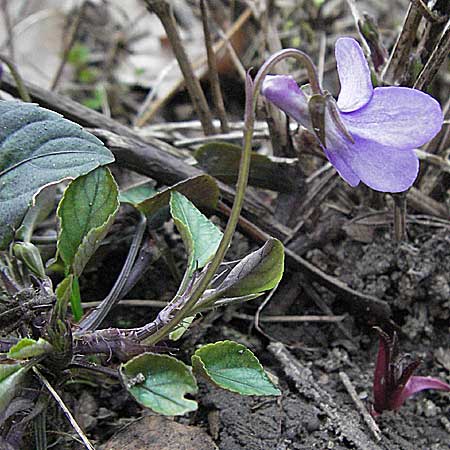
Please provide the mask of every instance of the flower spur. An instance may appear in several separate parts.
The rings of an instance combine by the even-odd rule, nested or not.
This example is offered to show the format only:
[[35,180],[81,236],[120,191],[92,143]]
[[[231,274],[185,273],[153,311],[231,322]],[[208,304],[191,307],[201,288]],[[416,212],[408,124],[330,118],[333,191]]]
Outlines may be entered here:
[[439,103],[425,92],[405,87],[373,87],[369,67],[359,44],[353,38],[339,38],[336,43],[335,52],[341,89],[337,102],[328,94],[323,96],[324,102],[322,126],[317,126],[311,103],[316,95],[310,98],[298,86],[293,77],[285,75],[266,76],[263,82],[261,92],[268,100],[302,125],[315,133],[327,157],[343,179],[352,186],[357,186],[361,181],[373,189],[384,192],[402,192],[411,187],[418,174],[419,162],[414,150],[428,142],[438,133],[442,126],[443,116]]

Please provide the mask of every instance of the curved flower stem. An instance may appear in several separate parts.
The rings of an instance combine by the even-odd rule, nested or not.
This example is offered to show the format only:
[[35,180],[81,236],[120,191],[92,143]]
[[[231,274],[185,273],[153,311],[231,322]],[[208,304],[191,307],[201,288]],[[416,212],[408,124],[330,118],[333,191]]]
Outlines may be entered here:
[[183,319],[191,314],[204,292],[208,287],[221,263],[229,247],[239,219],[244,199],[249,174],[256,107],[261,85],[265,77],[274,65],[286,58],[292,57],[298,60],[306,66],[313,94],[323,95],[315,66],[310,57],[298,49],[284,49],[272,55],[261,67],[253,82],[248,72],[246,79],[246,92],[244,138],[243,148],[236,187],[236,194],[231,213],[221,241],[215,255],[198,281],[193,287],[189,297],[185,303],[175,310],[174,315],[154,333],[149,330],[154,329],[150,324],[136,331],[135,337],[139,340],[143,340],[146,345],[153,345],[170,333]]

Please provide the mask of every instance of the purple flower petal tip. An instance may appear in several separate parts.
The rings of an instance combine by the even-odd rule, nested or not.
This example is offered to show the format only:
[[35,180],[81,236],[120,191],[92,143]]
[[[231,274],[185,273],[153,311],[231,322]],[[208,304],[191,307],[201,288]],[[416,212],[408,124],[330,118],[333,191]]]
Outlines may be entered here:
[[413,149],[419,147],[428,142],[440,131],[443,123],[443,114],[439,103],[432,97],[425,93],[418,90],[402,87],[382,87],[374,89],[373,96],[367,105],[357,111],[342,114],[342,119],[351,134],[377,142],[382,145],[389,146],[395,149]]
[[370,101],[373,91],[370,70],[361,48],[357,41],[352,38],[344,37],[337,40],[335,46],[335,54],[338,74],[341,86],[341,90],[338,98],[337,105],[342,112],[349,112],[354,111],[364,106]]

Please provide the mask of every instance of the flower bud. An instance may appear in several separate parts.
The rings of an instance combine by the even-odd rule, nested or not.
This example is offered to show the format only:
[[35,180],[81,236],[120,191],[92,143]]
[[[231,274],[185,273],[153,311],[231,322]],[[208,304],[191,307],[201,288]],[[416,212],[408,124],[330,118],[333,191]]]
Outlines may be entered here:
[[42,279],[46,277],[45,271],[41,256],[39,251],[36,246],[29,242],[19,242],[13,245],[13,249],[15,256],[23,262],[29,270]]

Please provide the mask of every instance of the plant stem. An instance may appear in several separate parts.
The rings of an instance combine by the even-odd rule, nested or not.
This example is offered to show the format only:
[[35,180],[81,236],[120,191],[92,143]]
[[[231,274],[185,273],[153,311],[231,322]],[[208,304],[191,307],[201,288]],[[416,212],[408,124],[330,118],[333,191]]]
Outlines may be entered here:
[[392,195],[394,202],[394,232],[395,240],[400,242],[407,240],[406,223],[406,203],[407,205],[406,196],[406,192],[402,192],[400,193],[393,193]]
[[260,87],[265,77],[274,65],[288,57],[294,57],[305,65],[309,76],[311,88],[314,94],[322,94],[315,66],[311,59],[304,53],[295,49],[285,49],[274,54],[265,62],[258,72],[253,83],[248,73],[246,79],[246,92],[244,138],[243,148],[236,187],[236,194],[231,213],[221,241],[215,255],[198,281],[193,287],[189,297],[182,305],[174,305],[172,301],[167,308],[168,313],[172,308],[175,312],[173,316],[168,315],[169,320],[152,334],[155,327],[153,322],[136,331],[135,337],[139,340],[143,340],[146,345],[153,345],[170,333],[185,317],[190,315],[210,283],[223,260],[228,249],[235,231],[240,215],[247,185],[250,166],[253,134],[255,119],[255,114]]
[[100,305],[84,318],[81,322],[78,330],[76,334],[95,330],[103,321],[111,309],[116,303],[127,281],[129,275],[137,256],[146,227],[147,221],[145,215],[141,214],[141,217],[124,265],[114,285],[107,297],[102,301]]

